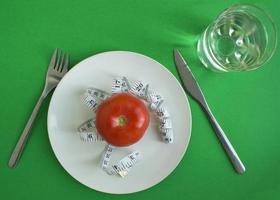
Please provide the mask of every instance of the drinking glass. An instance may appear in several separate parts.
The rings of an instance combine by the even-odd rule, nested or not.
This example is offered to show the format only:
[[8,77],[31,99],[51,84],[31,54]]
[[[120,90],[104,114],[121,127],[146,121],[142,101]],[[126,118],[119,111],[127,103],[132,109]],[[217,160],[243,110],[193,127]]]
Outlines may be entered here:
[[262,9],[253,5],[240,4],[229,7],[225,10],[208,26],[199,39],[197,46],[197,52],[200,59],[204,66],[215,71],[222,71],[226,72],[231,71],[247,71],[256,69],[268,61],[272,56],[275,50],[277,42],[277,36],[275,24],[269,15]]

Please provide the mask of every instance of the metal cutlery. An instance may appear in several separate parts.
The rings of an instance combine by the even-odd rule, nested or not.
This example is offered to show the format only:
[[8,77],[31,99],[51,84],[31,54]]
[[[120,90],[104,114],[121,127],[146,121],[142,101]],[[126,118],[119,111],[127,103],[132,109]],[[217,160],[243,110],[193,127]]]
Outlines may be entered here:
[[57,49],[56,48],[52,56],[48,69],[46,77],[45,84],[43,91],[37,102],[29,119],[11,155],[8,165],[12,168],[16,166],[20,158],[30,134],[30,131],[32,127],[34,121],[42,104],[47,95],[55,88],[66,73],[67,73],[69,64],[69,56],[67,53],[63,53],[61,50]]
[[184,86],[187,91],[193,98],[193,99],[197,101],[203,109],[207,115],[212,126],[218,138],[226,152],[228,156],[236,171],[241,174],[245,172],[245,167],[239,157],[229,140],[220,126],[211,111],[201,90],[198,84],[190,70],[187,64],[180,53],[177,49],[174,49],[174,58],[177,69],[179,73],[180,78],[182,81]]

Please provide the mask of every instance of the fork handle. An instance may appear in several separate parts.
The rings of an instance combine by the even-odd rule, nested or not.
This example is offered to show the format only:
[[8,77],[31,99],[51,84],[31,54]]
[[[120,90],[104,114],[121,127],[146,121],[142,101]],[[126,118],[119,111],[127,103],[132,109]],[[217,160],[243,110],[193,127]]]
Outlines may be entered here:
[[45,96],[43,93],[38,100],[36,106],[35,106],[31,115],[20,137],[18,141],[10,158],[8,165],[10,168],[14,168],[17,164],[20,158],[25,146],[30,134],[30,131],[32,127],[34,121],[36,117],[45,98]]
[[243,174],[245,171],[246,170],[244,165],[240,159],[234,148],[230,142],[226,135],[222,129],[212,113],[208,105],[205,105],[203,106],[204,110],[208,116],[210,122],[218,138],[226,152],[231,162],[235,169],[239,174]]

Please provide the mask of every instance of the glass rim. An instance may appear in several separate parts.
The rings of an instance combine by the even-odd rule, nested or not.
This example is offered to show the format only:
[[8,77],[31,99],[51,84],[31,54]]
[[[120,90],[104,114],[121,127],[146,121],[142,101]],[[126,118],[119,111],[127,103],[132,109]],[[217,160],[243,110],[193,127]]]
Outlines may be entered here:
[[[214,23],[217,21],[222,14],[235,8],[247,7],[252,8],[260,12],[269,22],[272,29],[271,35],[272,33],[273,37],[273,38],[270,37],[268,41],[271,41],[272,47],[270,51],[271,51],[269,55],[262,61],[263,62],[258,64],[249,70],[253,70],[257,68],[261,67],[271,59],[275,52],[277,47],[278,42],[277,33],[278,33],[276,24],[270,14],[264,9],[260,7],[253,4],[247,3],[238,3],[230,6],[223,11],[218,15],[214,21]],[[267,46],[266,47],[267,49]]]

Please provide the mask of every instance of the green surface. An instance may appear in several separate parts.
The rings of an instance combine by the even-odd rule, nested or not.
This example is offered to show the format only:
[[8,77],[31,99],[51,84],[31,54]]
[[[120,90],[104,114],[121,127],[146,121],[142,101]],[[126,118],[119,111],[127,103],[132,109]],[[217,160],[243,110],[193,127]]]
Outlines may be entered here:
[[[0,87],[1,91],[0,108],[0,125],[1,129],[0,150],[0,199],[7,199],[145,199],[159,199],[163,200],[180,199],[222,199],[245,199],[263,200],[280,199],[280,130],[279,126],[280,100],[280,70],[279,51],[277,51],[271,61],[262,68],[251,72],[219,74],[206,70],[199,62],[196,55],[195,45],[199,35],[220,11],[234,3],[245,1],[214,1],[160,0],[78,1],[54,0],[44,1],[40,0],[16,1],[0,0]],[[179,48],[190,65],[200,84],[215,115],[236,148],[247,168],[247,172],[241,176],[235,173],[211,128],[204,114],[196,103],[190,99],[193,122],[192,136],[188,150],[182,161],[172,174],[159,184],[145,191],[127,195],[112,195],[100,193],[83,186],[66,173],[55,158],[48,140],[46,124],[49,97],[43,106],[35,124],[28,144],[18,167],[12,170],[7,167],[7,161],[41,91],[50,55],[56,46],[70,53],[72,65],[96,53],[113,50],[126,50],[141,53],[156,59],[178,77],[173,61],[172,52],[173,47]],[[280,27],[279,4],[275,1],[254,1],[254,3],[266,9]]]

